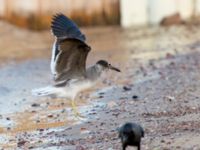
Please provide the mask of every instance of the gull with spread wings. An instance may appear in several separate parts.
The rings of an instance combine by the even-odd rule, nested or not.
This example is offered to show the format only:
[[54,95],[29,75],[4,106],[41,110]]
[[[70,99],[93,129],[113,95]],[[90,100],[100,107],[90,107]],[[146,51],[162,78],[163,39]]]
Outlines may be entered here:
[[55,83],[54,85],[48,86],[43,88],[35,89],[32,92],[33,95],[38,96],[51,96],[70,99],[71,100],[72,108],[76,116],[82,116],[78,112],[74,101],[77,94],[80,92],[93,86],[100,77],[102,72],[110,69],[119,72],[121,71],[118,68],[114,67],[105,60],[101,60],[97,61],[97,63],[90,67],[86,68],[86,62],[87,56],[91,49],[86,43],[86,39],[84,34],[82,34],[77,25],[71,20],[63,14],[58,14],[53,17],[51,25],[52,32],[55,37],[55,41],[53,45],[52,51],[51,66],[51,71],[53,75]]

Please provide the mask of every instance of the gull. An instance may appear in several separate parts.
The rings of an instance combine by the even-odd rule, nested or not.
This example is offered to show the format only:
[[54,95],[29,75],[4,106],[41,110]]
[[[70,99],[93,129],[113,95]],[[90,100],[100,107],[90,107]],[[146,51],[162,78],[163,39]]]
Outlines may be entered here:
[[52,52],[51,62],[50,66],[53,76],[54,84],[46,87],[32,90],[32,94],[36,96],[48,96],[68,99],[72,101],[71,102],[72,108],[76,116],[81,116],[77,110],[75,102],[75,99],[78,93],[83,91],[94,86],[97,81],[101,76],[104,71],[111,70],[115,71],[120,72],[120,70],[109,63],[105,60],[100,60],[90,67],[86,67],[86,61],[88,54],[91,50],[91,47],[86,43],[86,39],[85,35],[81,32],[76,24],[66,16],[62,14],[57,14],[52,17],[51,28],[52,32],[55,37],[55,41],[53,45]]

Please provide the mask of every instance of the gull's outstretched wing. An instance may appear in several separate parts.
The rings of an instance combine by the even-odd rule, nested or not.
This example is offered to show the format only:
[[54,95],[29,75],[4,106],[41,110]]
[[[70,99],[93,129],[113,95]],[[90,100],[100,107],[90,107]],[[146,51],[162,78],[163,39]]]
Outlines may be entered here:
[[89,50],[90,52],[90,47],[86,44],[76,39],[67,39],[58,43],[59,47],[58,45],[59,52],[56,59],[55,64],[55,69],[57,73],[55,79],[55,81],[60,81],[79,78],[85,76],[86,66],[86,60]]
[[69,38],[72,39],[77,39],[83,42],[85,42],[86,39],[84,34],[82,34],[78,27],[74,22],[64,15],[62,14],[58,14],[54,16],[51,23],[51,28],[54,35],[59,39],[65,39]]
[[90,52],[90,48],[85,42],[85,38],[84,34],[82,34],[77,25],[71,20],[62,14],[58,14],[53,17],[51,26],[54,36],[56,36],[56,40],[54,44],[52,54],[51,69],[56,81],[63,81],[75,78],[84,77],[86,68],[86,60],[89,50]]

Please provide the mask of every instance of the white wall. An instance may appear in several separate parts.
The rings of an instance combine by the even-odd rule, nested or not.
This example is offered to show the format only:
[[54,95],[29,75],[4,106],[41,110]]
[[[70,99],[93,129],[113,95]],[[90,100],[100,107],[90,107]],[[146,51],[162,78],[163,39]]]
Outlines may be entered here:
[[200,0],[194,0],[196,1],[195,8],[195,14],[196,16],[200,16]]
[[182,19],[188,19],[193,15],[195,9],[195,15],[199,15],[200,17],[200,0],[120,0],[121,4],[121,10],[120,8],[121,16],[121,25],[124,27],[128,27],[140,25],[140,24],[145,25],[152,24],[154,25],[159,24],[164,17],[177,13],[180,13]]
[[0,0],[0,16],[3,16],[6,12],[6,8],[5,1],[7,0]]
[[128,27],[134,25],[142,25],[147,24],[147,6],[147,0],[121,0],[120,3],[121,20],[121,25],[124,27]]
[[192,3],[195,1],[191,0],[176,0],[176,5],[178,6],[176,6],[178,11],[183,19],[187,19],[191,17],[193,15],[194,5],[196,4]]
[[9,0],[9,9],[13,11],[12,12],[22,16],[27,16],[31,13],[37,12],[38,10],[38,4],[36,0],[18,0],[12,1],[14,0]]
[[149,17],[149,23],[152,24],[157,24],[166,16],[168,16],[174,14],[178,11],[176,7],[176,1],[174,0],[149,0],[148,3],[149,7],[149,11],[148,15],[149,13],[148,19]]

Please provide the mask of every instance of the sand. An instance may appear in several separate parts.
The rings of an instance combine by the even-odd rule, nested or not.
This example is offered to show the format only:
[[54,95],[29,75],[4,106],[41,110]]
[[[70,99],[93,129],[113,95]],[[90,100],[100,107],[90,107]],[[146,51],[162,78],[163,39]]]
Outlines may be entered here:
[[82,28],[83,32],[87,35],[87,40],[93,49],[88,58],[87,64],[91,65],[99,59],[106,59],[114,65],[120,68],[123,73],[118,73],[110,71],[104,74],[98,84],[93,88],[78,95],[76,100],[80,113],[86,117],[83,119],[77,119],[71,111],[70,101],[64,99],[40,98],[31,96],[31,89],[45,86],[52,83],[52,79],[49,66],[52,42],[53,38],[49,31],[35,32],[17,28],[4,22],[0,22],[0,33],[1,37],[0,46],[0,114],[0,148],[5,149],[31,149],[40,150],[44,149],[53,150],[116,150],[121,149],[121,144],[118,137],[117,128],[125,122],[135,122],[141,124],[145,130],[145,136],[142,140],[142,149],[150,150],[155,149],[173,149],[196,150],[200,149],[200,120],[200,87],[200,52],[200,31],[198,25],[173,26],[165,28],[156,27],[146,28],[134,28],[125,30],[117,27]]

